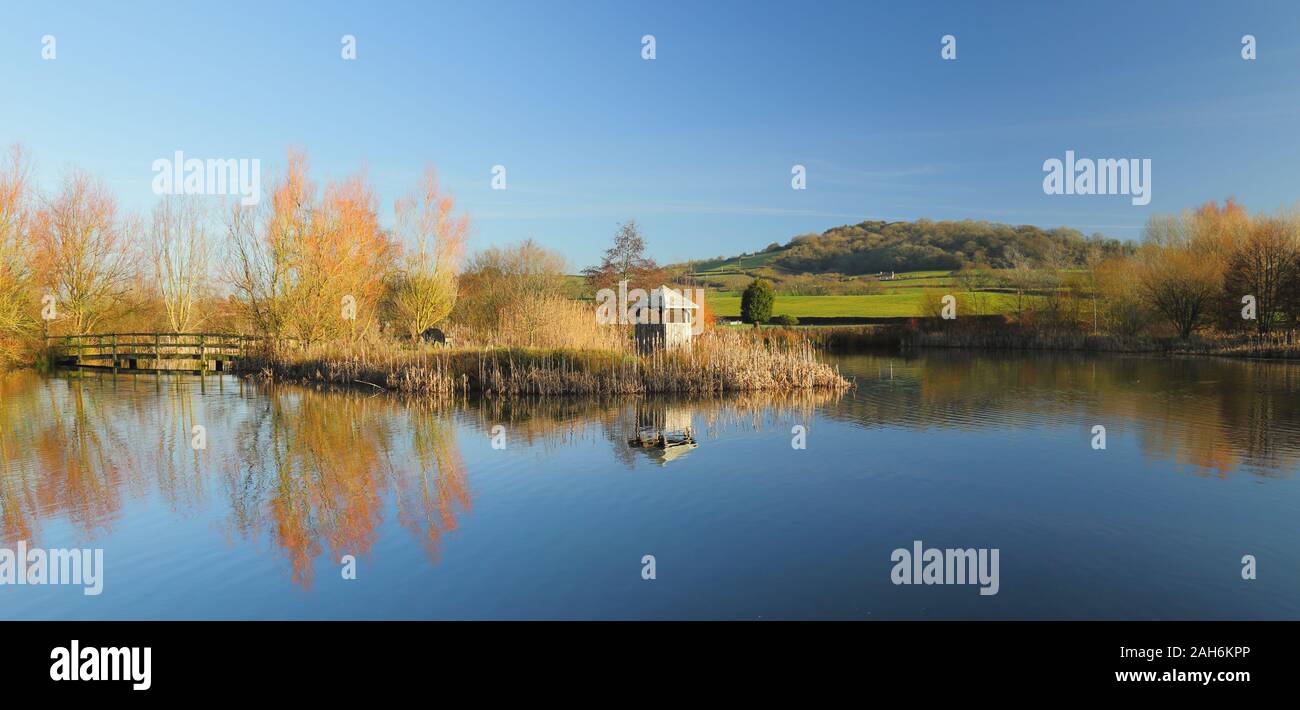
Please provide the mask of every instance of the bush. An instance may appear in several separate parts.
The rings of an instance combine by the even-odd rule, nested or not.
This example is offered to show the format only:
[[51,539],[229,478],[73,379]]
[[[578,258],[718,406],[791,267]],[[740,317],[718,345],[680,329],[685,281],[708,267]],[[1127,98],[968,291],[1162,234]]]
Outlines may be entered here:
[[770,322],[774,325],[790,327],[797,326],[799,322],[798,318],[792,315],[786,314],[775,316]]
[[741,312],[742,320],[747,323],[757,324],[765,322],[771,318],[775,295],[772,284],[765,279],[754,279],[746,288],[742,294],[741,305]]

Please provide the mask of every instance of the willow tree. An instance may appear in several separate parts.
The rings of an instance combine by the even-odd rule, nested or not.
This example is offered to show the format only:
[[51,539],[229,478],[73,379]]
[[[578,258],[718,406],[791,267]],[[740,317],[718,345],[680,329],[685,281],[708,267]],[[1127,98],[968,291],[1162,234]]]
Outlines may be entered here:
[[454,198],[441,194],[435,172],[430,168],[425,171],[420,187],[395,203],[395,233],[399,244],[406,250],[401,267],[396,275],[391,297],[396,325],[415,340],[424,332],[444,320],[455,306],[459,265],[470,224],[468,215],[456,215]]

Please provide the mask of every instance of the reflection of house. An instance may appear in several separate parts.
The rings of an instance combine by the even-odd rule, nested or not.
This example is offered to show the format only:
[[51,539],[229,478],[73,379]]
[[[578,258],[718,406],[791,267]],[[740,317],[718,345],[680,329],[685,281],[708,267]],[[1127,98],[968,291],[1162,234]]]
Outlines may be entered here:
[[650,402],[642,402],[637,405],[637,432],[635,438],[629,439],[629,446],[641,451],[661,465],[680,457],[698,446],[694,438],[692,412],[689,408],[668,406]]
[[661,349],[689,348],[695,323],[700,316],[700,306],[668,286],[662,286],[653,290],[649,295],[650,305],[636,314],[635,337],[638,351],[643,352]]
[[652,446],[641,448],[644,453],[662,466],[684,455],[699,446],[692,440],[683,442],[671,443],[663,447]]

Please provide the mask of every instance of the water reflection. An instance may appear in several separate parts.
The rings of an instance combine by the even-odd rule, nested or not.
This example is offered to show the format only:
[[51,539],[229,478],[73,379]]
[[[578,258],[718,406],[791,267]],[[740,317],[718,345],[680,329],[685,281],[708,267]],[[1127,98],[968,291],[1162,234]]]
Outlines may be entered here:
[[[570,448],[595,471],[634,470],[649,464],[666,475],[687,470],[698,480],[720,475],[717,442],[742,431],[788,440],[792,423],[812,424],[823,419],[887,435],[891,429],[932,431],[935,449],[946,447],[945,431],[974,431],[996,438],[1021,436],[1044,429],[1077,430],[1082,451],[1092,424],[1105,424],[1113,441],[1126,435],[1136,442],[1140,457],[1178,471],[1214,478],[1242,474],[1271,478],[1289,477],[1300,455],[1300,364],[1202,359],[997,355],[939,351],[908,359],[870,356],[846,357],[838,364],[856,379],[857,389],[841,393],[753,394],[714,398],[567,398],[415,402],[370,393],[255,386],[237,380],[122,376],[43,378],[26,372],[0,376],[0,537],[6,546],[23,539],[39,545],[46,525],[66,525],[84,545],[159,509],[172,520],[211,516],[241,554],[272,554],[294,585],[311,589],[320,564],[333,565],[344,555],[373,556],[389,519],[397,523],[429,567],[439,562],[453,534],[474,511],[479,488],[496,482],[470,474],[508,460],[487,452],[493,426],[507,427],[510,448],[544,457]],[[729,514],[726,501],[735,496],[790,495],[781,480],[797,473],[758,454],[735,453],[762,476],[716,478],[718,499],[690,503]],[[819,449],[809,463],[853,472],[866,452],[853,449],[852,437],[836,450]],[[587,506],[615,504],[629,489],[565,477],[563,485],[600,489]],[[494,492],[523,508],[536,504],[527,488]],[[195,427],[205,427],[206,447],[195,447]],[[842,495],[829,486],[825,502]],[[577,512],[598,517],[595,506]],[[1133,463],[1116,457],[1115,467]]]
[[652,400],[637,403],[636,410],[636,434],[627,440],[629,446],[642,453],[661,466],[685,456],[692,450],[699,447],[695,437],[692,412],[689,407]]
[[1235,471],[1266,477],[1288,476],[1300,460],[1300,363],[1203,358],[1103,357],[1068,354],[975,354],[959,351],[929,351],[911,359],[865,356],[843,358],[841,368],[856,374],[857,389],[825,414],[860,426],[1013,431],[1053,425],[1080,427],[1082,437],[1092,424],[1104,424],[1110,434],[1133,431],[1148,459],[1177,463],[1189,473],[1223,477]]
[[[0,514],[4,543],[39,539],[42,519],[64,518],[73,522],[85,542],[111,530],[121,515],[124,498],[159,498],[173,515],[186,515],[215,504],[225,511],[227,537],[255,545],[265,541],[286,560],[292,582],[310,589],[317,560],[371,555],[386,515],[391,514],[436,564],[444,538],[473,507],[473,496],[457,434],[488,437],[495,424],[506,425],[513,446],[550,448],[599,439],[607,441],[616,459],[632,469],[637,452],[627,441],[650,422],[696,431],[696,417],[709,437],[718,437],[729,427],[762,427],[774,421],[809,417],[838,394],[756,395],[704,400],[559,398],[445,402],[403,401],[389,395],[248,384],[234,379],[152,378],[134,376],[41,378],[28,372],[0,377],[0,462]],[[196,427],[203,427],[203,446],[197,445]]]

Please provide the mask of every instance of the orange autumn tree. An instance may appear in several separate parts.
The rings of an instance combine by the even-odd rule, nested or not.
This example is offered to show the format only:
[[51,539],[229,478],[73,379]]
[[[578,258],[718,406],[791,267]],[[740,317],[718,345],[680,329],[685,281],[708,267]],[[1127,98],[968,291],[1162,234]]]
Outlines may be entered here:
[[309,332],[324,339],[345,339],[351,342],[378,331],[380,306],[384,298],[387,279],[394,268],[398,250],[390,236],[379,224],[377,211],[378,201],[364,174],[360,173],[327,186],[323,201],[317,208],[310,237],[304,245],[303,256],[298,272],[304,291],[297,311],[307,315],[298,325],[304,340],[314,340],[304,335]]
[[118,218],[116,201],[100,181],[80,171],[69,173],[54,196],[43,201],[35,213],[31,230],[31,256],[37,286],[55,297],[58,322],[66,323],[65,330],[77,334],[91,333],[111,319],[129,310],[128,294],[136,265],[133,243],[137,225]]
[[1239,244],[1248,237],[1251,227],[1251,219],[1245,207],[1230,196],[1224,202],[1222,206],[1213,201],[1207,202],[1185,218],[1189,222],[1192,245],[1202,252],[1212,254],[1220,262],[1226,262],[1230,254],[1235,251]]
[[327,186],[320,201],[309,178],[305,154],[290,151],[287,173],[269,189],[270,201],[251,209],[235,204],[227,223],[235,258],[227,275],[239,297],[244,317],[256,331],[273,337],[294,339],[305,345],[333,340],[354,341],[377,330],[379,307],[398,250],[378,222],[376,197],[363,172]]

